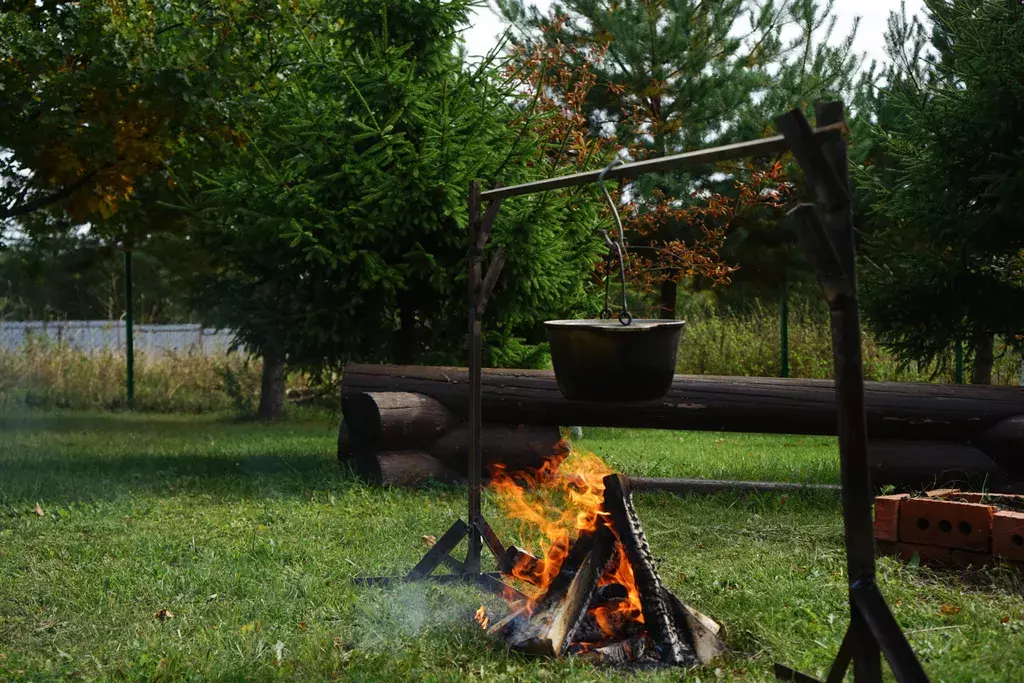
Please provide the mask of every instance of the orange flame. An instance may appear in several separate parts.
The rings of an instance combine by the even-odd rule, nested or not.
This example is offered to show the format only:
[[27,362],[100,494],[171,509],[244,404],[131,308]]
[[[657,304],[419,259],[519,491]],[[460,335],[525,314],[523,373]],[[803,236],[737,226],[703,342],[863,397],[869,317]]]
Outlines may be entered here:
[[[534,555],[522,555],[511,571],[511,575],[536,587],[538,593],[530,599],[528,610],[532,613],[536,603],[561,569],[573,542],[582,533],[596,530],[600,522],[608,513],[603,510],[604,488],[603,478],[614,471],[595,454],[573,450],[567,457],[551,458],[535,471],[510,474],[499,464],[493,465],[491,482],[489,486],[504,514],[520,523],[520,533],[525,549]],[[598,585],[617,583],[627,588],[628,598],[594,608],[593,614],[603,632],[609,636],[614,635],[617,626],[629,622],[643,622],[638,591],[631,567],[619,542],[617,553]]]
[[480,624],[482,629],[487,629],[489,625],[489,616],[487,615],[485,606],[481,605],[474,615],[474,619]]

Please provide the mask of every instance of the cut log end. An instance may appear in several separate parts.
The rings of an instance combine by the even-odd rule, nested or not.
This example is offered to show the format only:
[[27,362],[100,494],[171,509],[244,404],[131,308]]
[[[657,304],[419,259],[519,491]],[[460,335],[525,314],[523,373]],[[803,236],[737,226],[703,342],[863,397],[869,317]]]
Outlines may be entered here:
[[398,450],[425,449],[459,422],[458,418],[438,401],[428,396],[409,392],[369,392],[345,395],[341,407],[348,426],[352,450],[360,454]]

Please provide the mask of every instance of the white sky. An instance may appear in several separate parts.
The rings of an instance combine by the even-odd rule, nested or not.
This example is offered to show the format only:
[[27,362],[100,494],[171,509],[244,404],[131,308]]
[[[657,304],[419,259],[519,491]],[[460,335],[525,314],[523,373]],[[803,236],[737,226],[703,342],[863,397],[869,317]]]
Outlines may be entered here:
[[[884,36],[890,11],[899,10],[900,0],[836,0],[833,12],[838,18],[833,37],[838,39],[847,35],[856,16],[862,17],[855,41],[855,50],[866,53],[868,64],[873,58],[879,62],[884,61]],[[473,19],[473,26],[465,32],[468,55],[473,56],[485,54],[496,42],[496,37],[503,31],[503,23],[490,9],[482,8],[477,10]],[[920,13],[923,6],[922,0],[906,0],[907,15]],[[539,0],[531,2],[545,12],[552,4],[551,0]]]

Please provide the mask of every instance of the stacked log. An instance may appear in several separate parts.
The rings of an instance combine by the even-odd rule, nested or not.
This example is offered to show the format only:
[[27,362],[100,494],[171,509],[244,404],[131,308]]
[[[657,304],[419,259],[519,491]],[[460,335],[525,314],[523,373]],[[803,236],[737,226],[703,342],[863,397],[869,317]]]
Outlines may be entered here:
[[[368,392],[345,394],[342,404],[343,420],[339,429],[338,460],[350,462],[357,473],[368,482],[394,486],[409,486],[432,480],[448,483],[463,480],[468,472],[469,428],[458,416],[441,403],[428,396],[407,392]],[[539,468],[547,459],[568,453],[568,446],[562,439],[560,430],[553,426],[519,426],[503,424],[484,424],[482,431],[482,454],[485,476],[493,463],[500,463],[509,471]]]
[[[835,435],[837,424],[834,388],[832,381],[765,378],[676,376],[668,394],[660,400],[635,403],[598,403],[564,400],[551,371],[485,369],[482,380],[483,421],[494,424],[529,425],[571,425],[765,433]],[[1018,388],[867,382],[865,388],[874,485],[892,484],[906,488],[986,482],[988,488],[1013,488],[1024,476],[1024,390]],[[429,397],[463,420],[468,410],[468,374],[466,368],[348,364],[343,373],[342,390],[345,397],[367,392],[390,391],[411,392]]]

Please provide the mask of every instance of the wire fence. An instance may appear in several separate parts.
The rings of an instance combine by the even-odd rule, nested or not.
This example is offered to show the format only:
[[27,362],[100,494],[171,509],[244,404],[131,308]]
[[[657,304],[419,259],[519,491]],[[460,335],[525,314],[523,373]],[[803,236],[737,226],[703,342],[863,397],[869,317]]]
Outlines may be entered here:
[[[86,321],[58,321],[0,322],[0,349],[10,352],[16,351],[33,339],[46,339],[49,343],[62,344],[89,353],[108,351],[123,352],[125,348],[125,321],[90,320]],[[197,324],[135,324],[133,328],[133,344],[135,351],[151,355],[164,355],[169,352],[190,354],[213,355],[227,353],[235,334],[231,331],[203,327]]]

